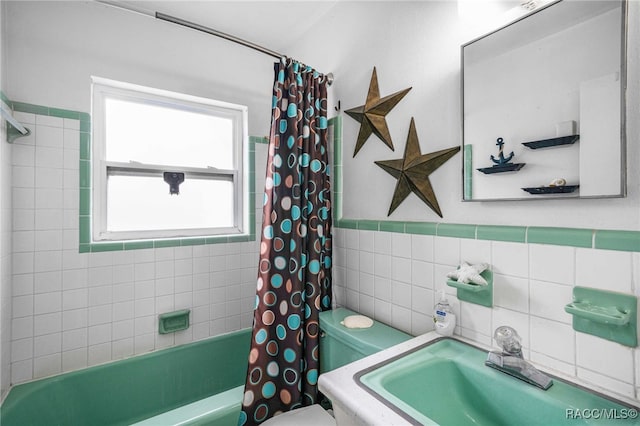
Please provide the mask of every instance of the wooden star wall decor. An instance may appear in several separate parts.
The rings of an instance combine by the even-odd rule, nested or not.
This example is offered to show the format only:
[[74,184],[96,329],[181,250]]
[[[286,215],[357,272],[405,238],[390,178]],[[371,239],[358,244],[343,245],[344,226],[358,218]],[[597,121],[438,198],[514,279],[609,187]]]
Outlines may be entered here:
[[345,111],[345,113],[361,123],[359,132],[353,157],[359,152],[372,133],[379,137],[389,148],[394,149],[390,134],[385,117],[393,108],[411,89],[411,87],[380,99],[376,68],[374,67],[365,104]]
[[388,216],[404,201],[412,191],[437,214],[443,217],[435,194],[428,176],[460,150],[459,146],[422,155],[420,148],[414,121],[412,117],[404,154],[404,158],[394,160],[378,161],[374,162],[384,170],[398,179],[389,211]]

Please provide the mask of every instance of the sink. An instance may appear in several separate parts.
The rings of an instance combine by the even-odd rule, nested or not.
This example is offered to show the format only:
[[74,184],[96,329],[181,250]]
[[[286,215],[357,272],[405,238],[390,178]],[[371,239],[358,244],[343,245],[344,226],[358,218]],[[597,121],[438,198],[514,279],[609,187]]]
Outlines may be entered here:
[[639,425],[636,408],[555,377],[553,386],[546,391],[483,365],[488,353],[467,343],[450,338],[440,338],[362,370],[354,376],[358,385],[410,423],[429,425],[493,425],[608,424],[625,425],[630,424]]

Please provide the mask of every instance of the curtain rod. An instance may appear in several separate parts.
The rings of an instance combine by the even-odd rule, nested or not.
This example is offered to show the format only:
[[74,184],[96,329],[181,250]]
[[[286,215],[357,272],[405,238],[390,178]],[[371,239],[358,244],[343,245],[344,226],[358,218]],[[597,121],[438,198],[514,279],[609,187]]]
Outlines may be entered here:
[[[278,59],[286,57],[285,55],[248,41],[226,33],[198,24],[159,12],[151,13],[146,10],[133,8],[128,5],[126,6],[119,2],[112,0],[95,0],[99,3],[118,8],[131,12],[142,14],[148,16],[167,22],[179,25],[209,34],[250,48]],[[332,84],[334,80],[333,72],[326,75],[328,85]]]
[[268,55],[279,59],[287,55],[282,54],[234,36],[202,25],[191,22],[159,12],[155,12],[156,19],[162,20],[193,29],[231,41],[253,49]]
[[[279,59],[287,56],[256,44],[229,34],[198,24],[159,12],[155,12],[155,18],[161,20],[179,25],[206,33],[214,36],[219,37],[258,51],[260,52]],[[333,73],[326,74],[328,86],[332,84],[334,79]]]

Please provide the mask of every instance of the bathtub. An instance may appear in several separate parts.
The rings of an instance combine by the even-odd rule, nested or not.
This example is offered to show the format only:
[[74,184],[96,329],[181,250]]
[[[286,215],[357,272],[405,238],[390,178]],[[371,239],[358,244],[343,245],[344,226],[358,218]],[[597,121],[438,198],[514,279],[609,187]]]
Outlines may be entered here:
[[239,416],[250,347],[251,329],[245,329],[182,346],[166,349],[135,357],[14,386],[0,409],[0,422],[1,426],[76,425],[201,425],[208,424],[236,426]]

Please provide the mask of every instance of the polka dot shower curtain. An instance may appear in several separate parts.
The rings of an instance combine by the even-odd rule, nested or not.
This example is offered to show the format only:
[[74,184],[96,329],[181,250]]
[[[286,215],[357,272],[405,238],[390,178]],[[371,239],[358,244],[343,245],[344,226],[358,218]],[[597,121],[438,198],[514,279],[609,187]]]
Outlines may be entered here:
[[319,373],[319,312],[331,308],[331,206],[328,157],[326,96],[326,78],[309,67],[289,59],[284,59],[275,64],[275,76],[263,212],[263,221],[252,340],[242,410],[238,425],[257,425],[278,413],[315,403],[317,399],[317,381]]

